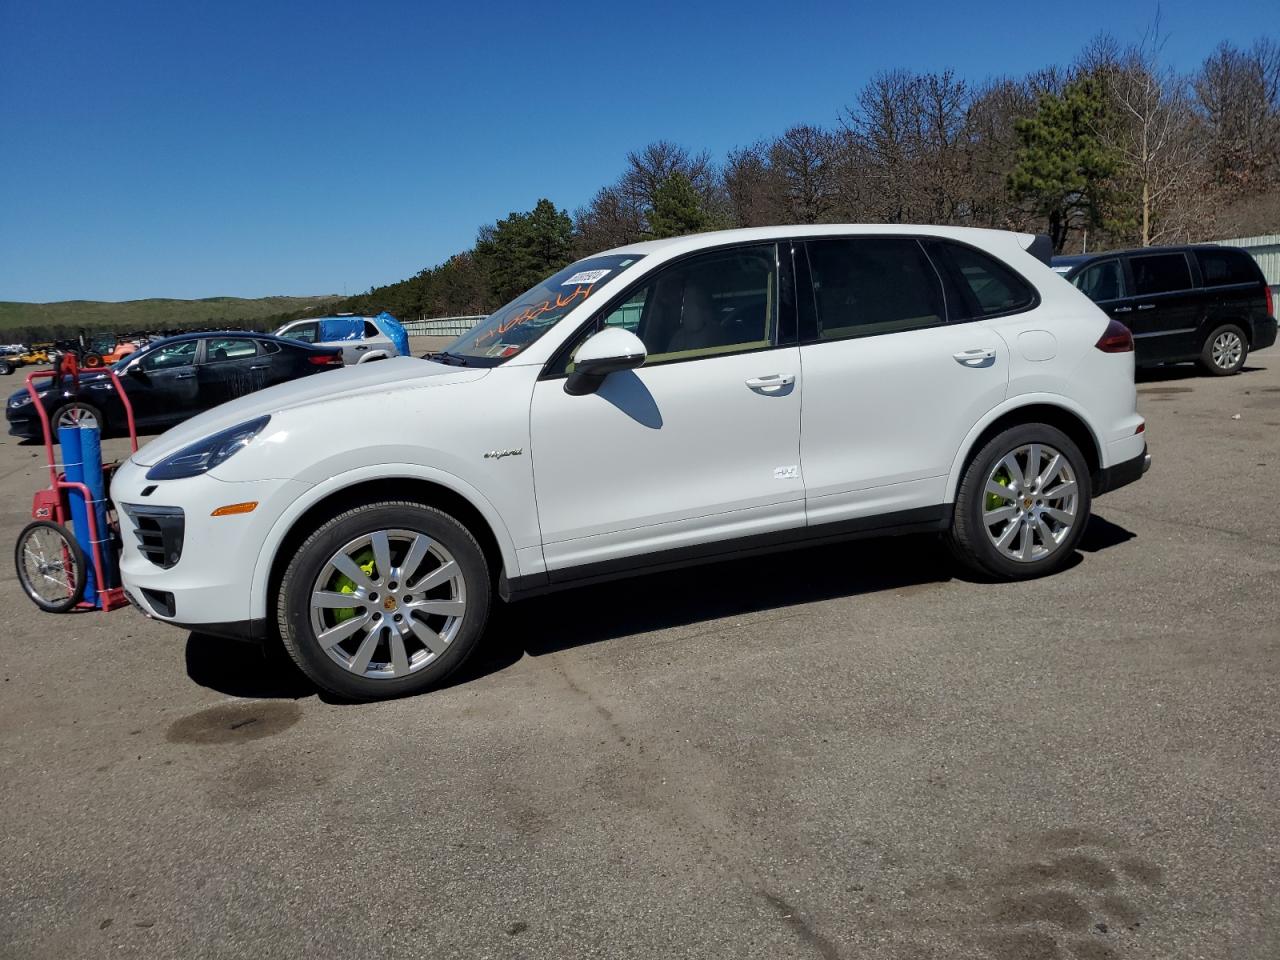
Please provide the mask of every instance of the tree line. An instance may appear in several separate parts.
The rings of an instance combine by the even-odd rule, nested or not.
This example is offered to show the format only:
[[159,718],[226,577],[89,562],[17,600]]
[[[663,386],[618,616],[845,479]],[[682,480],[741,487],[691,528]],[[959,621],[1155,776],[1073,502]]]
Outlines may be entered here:
[[1128,46],[1101,35],[1066,68],[1052,67],[1024,76],[971,83],[951,72],[886,71],[873,76],[831,126],[796,125],[775,137],[733,150],[721,159],[662,140],[629,153],[621,176],[572,214],[547,200],[479,229],[475,246],[411,278],[346,299],[337,309],[367,314],[386,309],[400,318],[487,313],[573,260],[614,246],[719,228],[835,222],[922,223],[992,227],[1049,234],[1057,253],[1275,232],[1280,222],[1280,43],[1263,38],[1246,49],[1224,42],[1190,74],[1180,74],[1162,63],[1158,22],[1141,40]]

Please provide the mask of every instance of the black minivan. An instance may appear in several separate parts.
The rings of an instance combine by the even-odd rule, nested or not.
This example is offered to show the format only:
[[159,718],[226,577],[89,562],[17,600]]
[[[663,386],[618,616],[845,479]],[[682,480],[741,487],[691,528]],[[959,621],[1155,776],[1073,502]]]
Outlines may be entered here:
[[1197,361],[1205,371],[1219,376],[1238,373],[1250,351],[1269,347],[1276,341],[1277,325],[1272,294],[1256,261],[1246,252],[1238,248],[1207,244],[1171,247],[1153,247],[1084,255],[1054,257],[1051,266],[1108,313],[1133,331],[1138,366]]

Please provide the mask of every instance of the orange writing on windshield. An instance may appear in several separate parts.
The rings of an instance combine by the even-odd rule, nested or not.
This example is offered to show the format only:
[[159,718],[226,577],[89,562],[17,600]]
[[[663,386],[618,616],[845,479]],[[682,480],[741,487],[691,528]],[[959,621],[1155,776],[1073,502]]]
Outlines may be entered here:
[[500,323],[498,329],[499,334],[504,334],[519,324],[533,320],[555,310],[562,310],[572,304],[579,299],[586,299],[590,294],[594,285],[583,286],[579,284],[572,293],[566,296],[558,294],[554,299],[549,298],[536,305],[528,306],[520,313],[508,318]]

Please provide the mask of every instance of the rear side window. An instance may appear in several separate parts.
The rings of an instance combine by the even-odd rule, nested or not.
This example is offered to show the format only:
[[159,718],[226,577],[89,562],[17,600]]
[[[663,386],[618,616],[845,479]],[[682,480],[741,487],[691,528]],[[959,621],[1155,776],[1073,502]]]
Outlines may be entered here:
[[367,339],[374,339],[380,337],[381,334],[377,327],[370,321],[366,320],[364,323],[364,337]]
[[1141,296],[1190,289],[1192,284],[1188,262],[1184,254],[1180,253],[1136,256],[1130,259],[1136,295]]
[[820,339],[836,340],[924,328],[941,324],[944,310],[942,292],[938,277],[918,241],[907,238],[810,240],[806,243]]
[[1199,249],[1194,252],[1199,264],[1205,286],[1221,286],[1240,283],[1257,283],[1259,279],[1257,266],[1249,255],[1239,250],[1225,249]]
[[1103,302],[1122,298],[1126,295],[1123,273],[1119,259],[1112,259],[1097,263],[1083,270],[1072,280],[1073,284],[1091,300],[1095,302]]
[[1011,313],[1030,308],[1036,303],[1035,290],[1014,271],[996,259],[976,249],[947,241],[935,241],[930,244],[930,251],[943,259],[959,292],[958,303],[951,304],[949,315],[951,320],[965,320]]

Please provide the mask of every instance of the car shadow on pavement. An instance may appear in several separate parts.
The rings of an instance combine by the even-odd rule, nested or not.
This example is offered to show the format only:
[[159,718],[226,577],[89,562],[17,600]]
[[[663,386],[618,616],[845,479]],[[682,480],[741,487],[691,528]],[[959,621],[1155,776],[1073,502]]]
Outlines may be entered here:
[[[496,603],[485,639],[464,667],[443,685],[450,688],[507,669],[525,656],[537,656],[630,636],[893,589],[910,595],[956,579],[977,580],[957,567],[935,535],[914,535],[818,546],[643,575],[530,599],[513,605]],[[187,638],[186,659],[188,674],[196,683],[229,695],[250,698],[300,698],[318,694],[328,703],[344,702],[318,690],[291,662],[278,642],[261,647],[194,633]],[[1094,514],[1078,548],[1093,554],[1135,538],[1135,533]],[[1067,560],[1067,570],[1083,561],[1079,551]]]
[[[1211,381],[1221,378],[1205,373],[1196,363],[1182,363],[1159,366],[1142,367],[1135,370],[1135,381],[1138,385],[1192,379],[1200,379]],[[1268,368],[1259,366],[1247,365],[1241,367],[1237,375],[1246,375],[1262,371]]]

